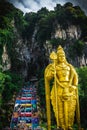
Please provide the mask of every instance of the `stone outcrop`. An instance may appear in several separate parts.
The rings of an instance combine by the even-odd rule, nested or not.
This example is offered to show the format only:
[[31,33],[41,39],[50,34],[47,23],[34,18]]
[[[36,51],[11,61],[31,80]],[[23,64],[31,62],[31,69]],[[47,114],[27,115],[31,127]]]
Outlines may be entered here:
[[[41,44],[43,44],[42,48],[41,46],[40,46],[36,37],[38,30],[39,27],[36,25],[32,36],[30,40],[29,41],[26,39],[24,40],[20,34],[19,34],[17,29],[14,24],[13,26],[15,27],[16,40],[14,44],[14,49],[17,54],[17,57],[14,58],[17,59],[20,64],[18,68],[17,68],[19,72],[23,75],[26,80],[32,75],[36,75],[39,70],[43,68],[50,62],[49,55],[50,53],[53,49],[53,47],[49,40],[47,40]],[[72,64],[77,67],[82,66],[86,66],[87,64],[87,53],[86,55],[87,49],[87,45],[85,42],[85,49],[83,51],[83,55],[81,56],[80,57],[75,55],[74,60],[70,57],[69,58],[69,53],[68,51],[70,47],[70,46],[74,44],[73,40],[78,40],[81,36],[81,30],[79,26],[74,26],[76,25],[69,24],[66,29],[62,27],[59,23],[56,23],[55,27],[54,25],[54,30],[56,31],[52,31],[51,35],[51,39],[55,38],[55,39],[59,38],[68,41],[63,47],[64,47],[67,57],[67,58],[71,64],[72,62]],[[14,67],[14,64],[13,65]]]
[[7,51],[6,46],[5,44],[3,48],[2,61],[2,70],[5,71],[12,69],[11,68],[11,63],[10,58]]
[[58,24],[55,30],[54,36],[53,34],[52,37],[56,38],[60,38],[64,39],[64,40],[69,38],[70,40],[73,39],[79,39],[81,35],[81,30],[79,26],[71,25],[69,26],[65,29],[60,26],[60,24]]

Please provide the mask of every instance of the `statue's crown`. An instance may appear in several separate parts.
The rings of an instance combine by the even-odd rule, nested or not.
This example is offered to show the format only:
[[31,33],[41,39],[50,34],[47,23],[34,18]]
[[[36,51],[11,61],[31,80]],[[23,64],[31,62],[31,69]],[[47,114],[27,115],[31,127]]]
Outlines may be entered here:
[[61,45],[59,45],[59,47],[57,49],[57,54],[61,54],[61,53],[65,55],[65,53]]

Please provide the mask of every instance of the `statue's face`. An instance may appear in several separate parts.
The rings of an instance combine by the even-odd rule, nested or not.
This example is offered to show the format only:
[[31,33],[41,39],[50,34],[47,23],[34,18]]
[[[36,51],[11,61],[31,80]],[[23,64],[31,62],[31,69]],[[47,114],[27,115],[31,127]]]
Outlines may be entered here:
[[65,55],[62,53],[58,55],[58,61],[61,62],[65,62]]

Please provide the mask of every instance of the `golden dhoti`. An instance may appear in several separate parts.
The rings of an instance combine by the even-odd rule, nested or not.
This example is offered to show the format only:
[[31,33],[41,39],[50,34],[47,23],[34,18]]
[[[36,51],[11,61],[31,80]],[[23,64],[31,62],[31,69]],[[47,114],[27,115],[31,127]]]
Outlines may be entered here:
[[[53,108],[53,110],[55,114],[56,120],[58,115],[58,122],[59,124],[57,125],[65,130],[69,129],[68,128],[73,126],[74,121],[74,117],[76,105],[76,94],[74,89],[72,92],[68,92],[70,91],[68,87],[63,88],[57,85],[56,89],[57,91],[57,105],[59,106],[56,106],[56,97],[55,92],[55,88],[53,85],[51,92],[51,101]],[[55,108],[58,107],[58,109]],[[67,98],[66,96],[67,94]]]

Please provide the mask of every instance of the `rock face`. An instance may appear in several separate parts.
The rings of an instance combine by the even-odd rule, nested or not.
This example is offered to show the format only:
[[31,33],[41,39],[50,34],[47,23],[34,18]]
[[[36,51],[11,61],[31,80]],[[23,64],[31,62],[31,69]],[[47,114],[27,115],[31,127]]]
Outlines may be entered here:
[[[74,51],[76,50],[73,50],[74,61],[69,55],[70,52],[69,51],[70,46],[72,46],[76,43],[74,43],[75,40],[79,40],[81,36],[82,32],[79,26],[72,25],[70,24],[67,28],[63,28],[60,24],[57,23],[55,26],[55,29],[54,34],[53,32],[51,38],[57,38],[55,39],[59,38],[67,41],[65,45],[64,46],[65,51],[68,59],[70,63],[72,63],[74,66],[78,67],[85,66],[87,65],[87,45],[86,41],[85,43],[82,54],[81,56],[75,55],[74,56]],[[79,46],[78,47],[79,49]],[[49,49],[50,51],[50,48]]]
[[11,68],[11,64],[10,57],[8,55],[7,50],[5,44],[3,48],[2,61],[2,70],[4,71],[12,69]]
[[71,25],[69,26],[65,29],[64,29],[58,24],[56,29],[55,30],[54,37],[56,38],[60,38],[64,39],[64,40],[69,38],[70,40],[73,39],[79,39],[81,35],[81,31],[79,26]]
[[[33,76],[40,76],[41,72],[48,64],[50,62],[49,55],[53,50],[56,50],[60,43],[62,47],[63,47],[67,57],[68,61],[76,67],[85,66],[87,65],[87,42],[84,43],[78,42],[87,39],[87,29],[86,22],[87,24],[87,19],[83,11],[77,6],[73,6],[72,3],[67,3],[63,6],[57,4],[53,11],[49,11],[45,8],[43,8],[36,13],[33,12],[27,13],[23,16],[23,12],[22,12],[18,9],[17,9],[7,2],[5,1],[0,3],[1,12],[0,19],[1,17],[0,25],[2,30],[0,30],[2,37],[0,40],[0,42],[4,42],[1,44],[5,44],[4,41],[6,41],[6,44],[10,51],[9,50],[9,55],[8,53],[3,51],[3,55],[2,57],[3,63],[5,63],[5,59],[8,61],[4,67],[5,71],[6,70],[11,68],[11,70],[19,73],[27,80],[31,78]],[[4,5],[5,6],[5,10],[3,10]],[[4,40],[3,35],[4,33],[5,40]],[[5,29],[3,32],[3,28]],[[10,36],[11,33],[11,38]],[[14,39],[13,37],[14,34]]]
[[[40,46],[37,39],[36,38],[39,26],[38,28],[37,24],[34,29],[34,30],[33,34],[30,40],[25,39],[25,41],[22,37],[18,32],[17,28],[15,28],[16,40],[14,44],[14,52],[18,55],[15,58],[19,64],[17,65],[13,60],[12,66],[13,70],[15,68],[14,65],[16,66],[16,70],[23,75],[23,76],[27,81],[32,76],[36,76],[39,71],[45,67],[50,61],[49,56],[50,52],[54,49],[52,45],[49,40],[47,40],[41,44],[43,45],[41,46]],[[70,57],[69,52],[70,46],[73,46],[74,42],[72,41],[77,40],[81,37],[81,30],[79,26],[72,25],[70,24],[66,29],[62,27],[59,23],[55,23],[57,24],[54,27],[54,31],[51,32],[51,39],[55,38],[55,39],[59,38],[67,41],[65,45],[63,45],[64,49],[66,53],[67,58],[71,64],[72,62],[72,64],[77,67],[82,66],[86,66],[87,64],[87,45],[85,42],[85,48],[81,56],[76,55],[74,56],[74,60]]]

